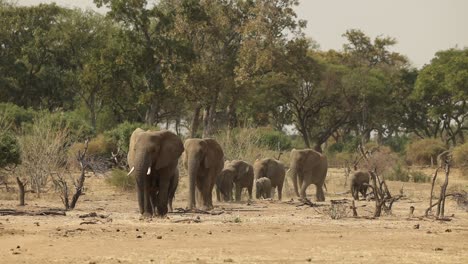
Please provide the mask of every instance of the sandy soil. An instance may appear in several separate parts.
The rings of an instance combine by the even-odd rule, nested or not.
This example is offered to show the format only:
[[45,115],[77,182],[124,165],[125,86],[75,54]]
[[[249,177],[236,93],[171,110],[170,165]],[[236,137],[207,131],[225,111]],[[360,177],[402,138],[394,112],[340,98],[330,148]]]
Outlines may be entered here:
[[[468,263],[468,212],[449,199],[446,214],[453,215],[451,222],[440,221],[419,217],[423,215],[428,203],[429,184],[390,182],[390,190],[397,195],[402,187],[406,198],[396,203],[392,214],[375,219],[345,217],[335,220],[331,219],[328,212],[331,199],[351,198],[349,194],[339,194],[345,190],[342,172],[331,169],[328,178],[327,202],[319,203],[320,207],[298,206],[299,202],[260,201],[237,203],[216,203],[215,211],[224,213],[218,215],[170,213],[165,219],[140,220],[134,193],[121,192],[107,185],[102,177],[92,176],[86,180],[87,191],[78,204],[78,208],[64,216],[0,216],[0,263],[223,263],[318,263],[362,263],[373,261],[384,263]],[[25,208],[18,208],[14,200],[0,200],[0,208],[9,208],[21,210],[42,210],[62,207],[57,197],[34,199],[30,196]],[[374,202],[358,201],[358,216],[372,216]],[[468,190],[468,181],[460,177],[452,179],[451,184],[455,188]],[[186,203],[183,187],[176,197],[175,207],[184,207]],[[415,217],[408,219],[409,206],[415,206]],[[79,218],[80,216],[94,211],[98,217]],[[185,185],[186,178],[182,178],[181,187]],[[312,186],[309,191],[312,196],[315,191]],[[292,193],[287,189],[286,196]]]

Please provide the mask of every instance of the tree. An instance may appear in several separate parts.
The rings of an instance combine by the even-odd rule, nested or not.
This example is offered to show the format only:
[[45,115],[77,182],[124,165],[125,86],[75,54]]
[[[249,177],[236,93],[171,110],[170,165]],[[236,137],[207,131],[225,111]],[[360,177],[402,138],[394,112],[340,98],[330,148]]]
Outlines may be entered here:
[[180,51],[186,48],[183,43],[171,34],[174,23],[175,13],[173,9],[163,8],[157,4],[149,5],[146,0],[125,1],[123,0],[94,0],[98,7],[105,6],[110,9],[107,15],[120,24],[123,30],[123,40],[129,44],[131,48],[126,55],[126,60],[121,62],[130,65],[127,67],[133,71],[132,81],[128,83],[135,87],[137,91],[132,95],[138,97],[138,103],[146,108],[144,120],[147,124],[152,125],[158,123],[162,103],[167,97],[167,91],[164,82],[164,73],[174,68],[179,57],[185,53]]
[[2,88],[0,92],[0,100],[14,102],[26,107],[41,107],[49,109],[54,109],[58,107],[67,108],[71,106],[72,97],[69,90],[63,89],[65,85],[59,68],[57,68],[56,61],[61,58],[56,52],[62,41],[59,33],[56,29],[65,10],[53,4],[48,5],[44,4],[28,7],[1,4],[0,9],[0,62],[0,84]]
[[433,124],[434,136],[438,135],[449,145],[463,144],[465,140],[463,132],[468,130],[468,73],[466,69],[468,68],[468,48],[463,49],[451,49],[437,52],[435,58],[431,60],[430,64],[425,66],[421,71],[416,81],[415,89],[412,95],[412,99],[424,102],[422,106],[422,111],[427,119]]

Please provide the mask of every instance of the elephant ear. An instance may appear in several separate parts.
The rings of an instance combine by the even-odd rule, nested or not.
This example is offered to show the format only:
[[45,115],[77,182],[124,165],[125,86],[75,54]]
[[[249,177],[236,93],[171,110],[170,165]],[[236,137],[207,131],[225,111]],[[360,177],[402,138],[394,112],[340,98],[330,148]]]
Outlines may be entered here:
[[156,169],[160,169],[168,166],[175,161],[177,161],[181,155],[184,149],[183,144],[180,138],[176,135],[169,131],[161,131],[157,132],[153,135],[158,142],[159,146],[159,151],[156,164]]
[[205,157],[204,158],[204,164],[205,168],[211,168],[215,166],[216,166],[217,162],[219,159],[223,160],[223,155],[222,150],[218,152],[218,147],[220,150],[220,148],[217,142],[216,142],[212,139],[204,139],[201,143],[204,150]]

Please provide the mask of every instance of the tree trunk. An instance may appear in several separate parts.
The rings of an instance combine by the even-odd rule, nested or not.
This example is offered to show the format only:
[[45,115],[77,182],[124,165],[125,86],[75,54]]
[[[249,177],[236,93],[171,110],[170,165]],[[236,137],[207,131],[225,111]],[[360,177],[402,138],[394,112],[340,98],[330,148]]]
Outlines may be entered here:
[[153,99],[153,100],[146,112],[145,119],[145,123],[148,125],[154,125],[157,123],[157,119],[156,119],[158,111],[158,104],[157,99]]
[[17,185],[18,183],[19,195],[19,206],[24,206],[25,204],[25,188],[24,183],[18,178],[20,177],[16,177]]
[[213,126],[214,126],[213,122],[215,111],[215,106],[211,105],[205,109],[203,117],[204,128],[203,129],[203,138],[207,138],[211,136],[212,136],[214,128]]
[[237,120],[236,111],[235,102],[233,102],[227,107],[228,123],[228,131],[232,130],[237,124]]
[[90,97],[89,109],[90,111],[91,124],[94,131],[96,131],[97,122],[96,111],[95,99],[95,95],[93,92]]
[[200,117],[201,106],[197,105],[194,111],[194,113],[191,124],[190,138],[194,138],[197,137],[197,133],[199,126],[200,120],[199,115]]

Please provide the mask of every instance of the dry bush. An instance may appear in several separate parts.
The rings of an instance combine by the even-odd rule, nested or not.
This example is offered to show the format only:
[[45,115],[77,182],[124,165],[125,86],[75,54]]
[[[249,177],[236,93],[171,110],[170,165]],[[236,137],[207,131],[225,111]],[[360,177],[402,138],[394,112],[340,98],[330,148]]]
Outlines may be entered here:
[[393,169],[400,164],[400,160],[397,154],[392,151],[389,147],[385,146],[380,146],[379,148],[374,150],[370,156],[368,163],[362,163],[363,168],[367,170],[371,170],[376,169],[379,174],[384,174],[389,172]]
[[65,147],[67,143],[69,132],[68,128],[58,128],[48,117],[37,117],[32,125],[17,138],[20,146],[22,163],[17,170],[18,174],[25,180],[36,193],[38,197],[53,175],[64,173],[66,162],[66,151]]
[[406,155],[406,160],[413,164],[426,165],[434,165],[437,160],[437,156],[446,150],[444,143],[438,139],[423,139],[411,143],[407,146]]
[[216,139],[219,143],[223,149],[225,158],[227,160],[232,160],[237,159],[246,161],[252,163],[258,158],[263,158],[267,157],[270,158],[277,157],[279,153],[278,151],[269,150],[258,146],[260,138],[258,131],[256,129],[245,128],[241,129],[223,132],[217,135]]
[[458,146],[453,149],[453,158],[455,165],[456,166],[461,168],[464,172],[468,172],[468,143],[465,143],[465,144]]
[[[111,153],[116,150],[116,146],[108,139],[103,135],[101,134],[96,137],[90,140],[88,144],[87,157],[93,165],[93,169],[96,169],[100,171],[103,171],[107,169],[111,158],[112,157]],[[79,151],[83,151],[86,143],[78,142],[71,145],[68,151],[68,161],[71,166],[75,169],[80,168],[76,158]]]

